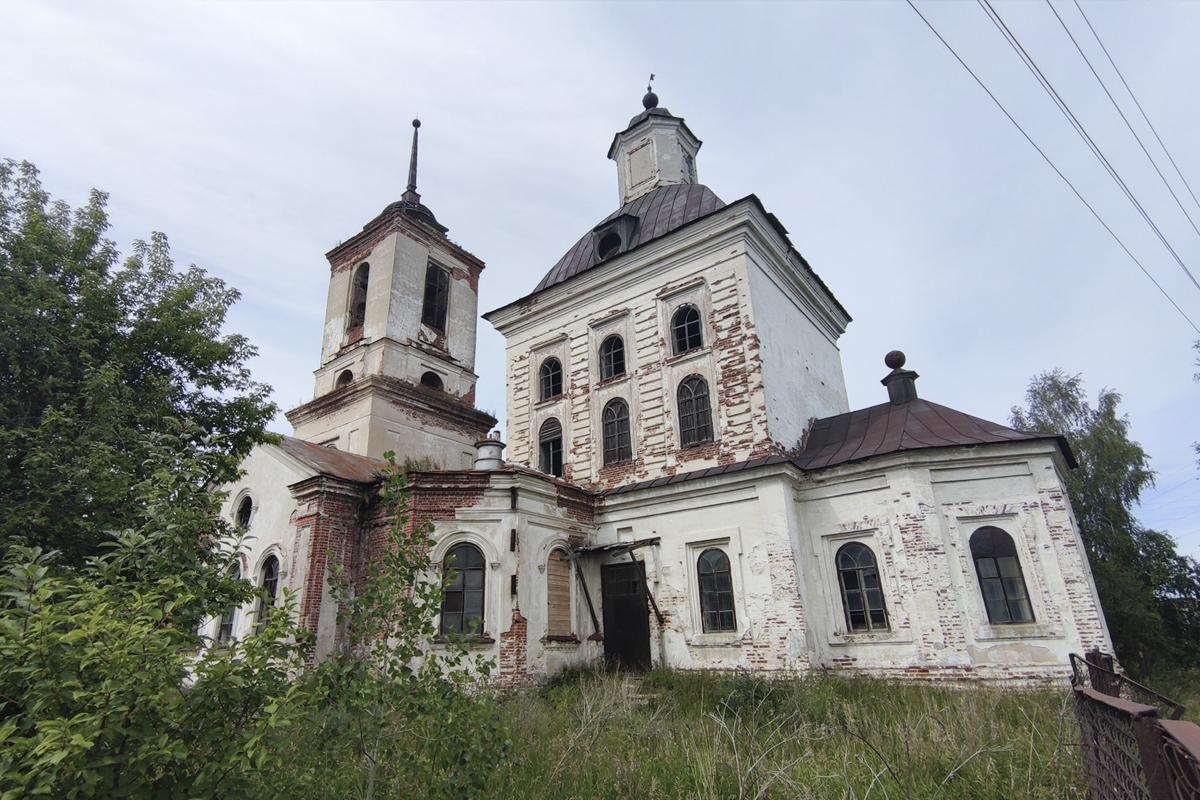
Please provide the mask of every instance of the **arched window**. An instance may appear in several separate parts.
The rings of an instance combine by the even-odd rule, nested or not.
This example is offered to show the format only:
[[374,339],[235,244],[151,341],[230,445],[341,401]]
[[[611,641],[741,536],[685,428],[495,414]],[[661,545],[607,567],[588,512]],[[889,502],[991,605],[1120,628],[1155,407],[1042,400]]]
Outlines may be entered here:
[[280,565],[277,557],[273,553],[264,561],[260,571],[260,594],[257,604],[255,623],[255,632],[260,631],[265,623],[268,610],[276,605],[277,600]]
[[697,565],[702,623],[704,633],[717,632],[736,631],[736,623],[730,565],[727,555],[720,549],[712,548],[704,551],[700,554]]
[[423,373],[420,379],[421,385],[435,389],[440,390],[444,388],[443,382],[440,376],[434,372],[428,371]]
[[422,314],[422,323],[440,332],[445,332],[450,288],[450,275],[446,270],[429,261],[426,273]]
[[[216,640],[218,644],[225,644],[231,641],[233,637],[233,631],[236,619],[237,605],[231,605],[222,615],[219,621]],[[229,577],[233,580],[238,580],[241,576],[241,570],[239,565],[235,564],[229,570]]]
[[986,526],[974,532],[970,539],[970,547],[990,624],[1009,624],[1033,622],[1034,618],[1023,574],[1014,541],[1008,533],[998,527]]
[[450,549],[443,561],[443,578],[445,582],[439,631],[443,634],[468,634],[479,635],[483,633],[484,604],[484,583],[485,563],[481,551],[473,545],[464,543]]
[[544,401],[552,399],[562,394],[562,368],[561,363],[557,358],[551,357],[543,361],[539,370],[539,399]]
[[339,374],[336,380],[335,387],[340,389],[349,385],[353,380],[353,374],[351,370],[345,370]]
[[347,328],[351,330],[362,327],[364,323],[367,300],[367,290],[369,282],[369,266],[366,262],[357,268],[352,279],[349,309],[349,318]]
[[861,543],[853,542],[840,547],[835,557],[848,632],[887,630],[889,625],[885,603],[875,557],[870,548]]
[[601,380],[606,380],[625,375],[625,354],[623,340],[620,336],[615,334],[607,337],[601,343],[599,352]]
[[713,440],[713,427],[708,387],[706,381],[698,375],[693,375],[686,378],[680,383],[677,394],[681,446],[685,447]]
[[619,398],[610,401],[604,408],[602,414],[603,452],[603,463],[607,465],[627,461],[632,458],[629,412],[627,403]]
[[571,566],[566,552],[561,549],[553,549],[550,554],[547,563],[547,635],[553,637],[570,637],[572,633],[571,602],[571,590],[570,586]]
[[563,451],[562,428],[557,419],[552,418],[545,421],[541,427],[539,434],[539,469],[543,472],[558,477],[563,477]]
[[235,515],[235,524],[237,528],[242,529],[248,528],[252,517],[253,507],[253,502],[251,496],[245,496],[238,505]]
[[695,306],[688,304],[681,306],[673,313],[671,327],[674,352],[677,355],[701,348],[703,343],[701,320],[699,312]]

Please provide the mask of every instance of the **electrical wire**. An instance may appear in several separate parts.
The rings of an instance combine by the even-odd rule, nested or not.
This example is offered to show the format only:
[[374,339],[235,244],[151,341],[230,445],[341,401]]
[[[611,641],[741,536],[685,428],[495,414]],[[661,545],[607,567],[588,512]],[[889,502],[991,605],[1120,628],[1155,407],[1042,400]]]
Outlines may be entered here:
[[1200,230],[1185,207],[1137,132],[1134,128],[1083,50],[1062,17],[1055,8],[1050,0],[1045,0],[1048,6],[1097,81],[1145,155],[1195,232],[1200,236]]
[[1074,0],[1076,6],[1085,22],[1130,96],[1164,152],[1195,203],[1200,207],[1200,202],[1168,149],[1131,88],[1084,11],[1078,0]]
[[1200,282],[1184,262],[1122,178],[1056,89],[992,6],[989,0],[976,0],[1000,33],[1058,107],[1082,139],[1133,205],[1178,265],[1185,273],[1196,288],[1200,291]]
[[1196,333],[1200,335],[1200,329],[1135,255],[1129,249],[1121,239],[1084,197],[1070,180],[1053,162],[994,94],[935,27],[916,6],[913,0],[905,1],[935,36],[983,90],[1026,140],[1074,194],[1118,245],[1183,318]]

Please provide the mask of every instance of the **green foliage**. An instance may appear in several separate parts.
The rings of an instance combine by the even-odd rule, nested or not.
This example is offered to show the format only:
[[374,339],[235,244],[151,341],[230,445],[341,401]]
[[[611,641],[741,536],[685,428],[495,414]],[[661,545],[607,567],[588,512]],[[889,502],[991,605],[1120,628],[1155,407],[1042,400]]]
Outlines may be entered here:
[[0,400],[0,549],[14,542],[60,551],[62,562],[77,565],[96,552],[111,531],[129,527],[133,513],[131,489],[147,477],[149,434],[178,431],[172,420],[186,421],[193,448],[221,456],[216,470],[219,483],[232,479],[243,456],[264,437],[263,426],[276,413],[266,387],[251,380],[245,361],[256,352],[244,337],[222,333],[226,312],[239,294],[197,268],[175,271],[166,237],[155,232],[148,242],[138,242],[121,266],[115,245],[103,237],[108,227],[105,193],[93,191],[87,204],[74,212],[62,201],[51,201],[31,163],[0,162]]
[[194,430],[148,437],[139,447],[149,456],[148,477],[132,489],[135,526],[115,534],[105,553],[76,568],[64,567],[53,554],[18,544],[8,548],[0,591],[0,798],[52,797],[57,798],[246,797],[258,770],[279,764],[268,733],[287,725],[297,691],[289,676],[301,663],[305,648],[287,607],[273,610],[259,634],[226,647],[203,649],[198,624],[231,604],[248,602],[254,594],[248,583],[227,577],[233,554],[213,546],[233,533],[218,518],[219,498],[210,493],[211,478],[224,470],[221,454],[194,452]]
[[288,796],[337,798],[391,796],[454,798],[478,795],[505,759],[510,742],[490,699],[476,684],[493,670],[491,660],[473,653],[468,639],[439,640],[436,624],[444,582],[430,572],[430,527],[409,525],[406,470],[398,467],[392,453],[387,453],[390,469],[381,496],[389,515],[384,542],[362,581],[335,570],[335,594],[340,603],[344,645],[301,679],[311,703],[300,737],[289,735],[285,745],[297,760],[286,778]]
[[1014,797],[1050,800],[1084,794],[1073,711],[1064,689],[1015,691],[976,687],[968,691],[816,673],[772,678],[748,674],[654,671],[641,680],[611,674],[575,672],[540,691],[502,697],[499,702],[514,735],[511,764],[498,766],[491,784],[475,797],[562,800],[634,798],[817,798],[833,800]]
[[1108,389],[1100,391],[1095,408],[1088,402],[1081,377],[1057,370],[1034,377],[1026,395],[1026,408],[1013,408],[1012,425],[1019,429],[1058,432],[1065,434],[1080,465],[1064,477],[1118,656],[1126,668],[1145,677],[1160,664],[1194,664],[1200,657],[1200,563],[1177,552],[1174,540],[1167,534],[1142,527],[1132,511],[1143,490],[1154,482],[1147,452],[1129,437],[1129,418],[1119,413],[1120,394]]

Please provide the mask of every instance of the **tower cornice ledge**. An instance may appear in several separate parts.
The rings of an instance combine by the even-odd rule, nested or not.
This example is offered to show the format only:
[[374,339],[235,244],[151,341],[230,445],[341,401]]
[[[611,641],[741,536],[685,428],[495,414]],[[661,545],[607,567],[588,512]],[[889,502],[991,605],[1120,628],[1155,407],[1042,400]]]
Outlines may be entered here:
[[345,387],[333,391],[286,412],[287,420],[296,428],[306,423],[328,415],[371,395],[377,395],[399,407],[412,412],[436,417],[440,422],[451,425],[469,433],[486,432],[497,424],[496,418],[443,392],[386,376],[368,375]]
[[421,220],[406,213],[400,204],[392,204],[364,226],[362,230],[327,252],[325,256],[334,270],[360,260],[379,242],[395,231],[433,248],[444,248],[466,265],[480,272],[485,268],[485,262],[449,239],[443,232]]

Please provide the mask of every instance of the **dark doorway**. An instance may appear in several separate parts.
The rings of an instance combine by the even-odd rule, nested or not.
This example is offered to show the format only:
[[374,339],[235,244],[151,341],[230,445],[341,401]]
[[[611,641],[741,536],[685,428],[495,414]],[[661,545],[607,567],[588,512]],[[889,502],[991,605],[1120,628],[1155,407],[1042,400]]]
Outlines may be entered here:
[[620,669],[641,671],[649,669],[651,665],[649,633],[649,615],[640,568],[633,563],[620,563],[601,567],[604,645],[606,660],[609,665]]

